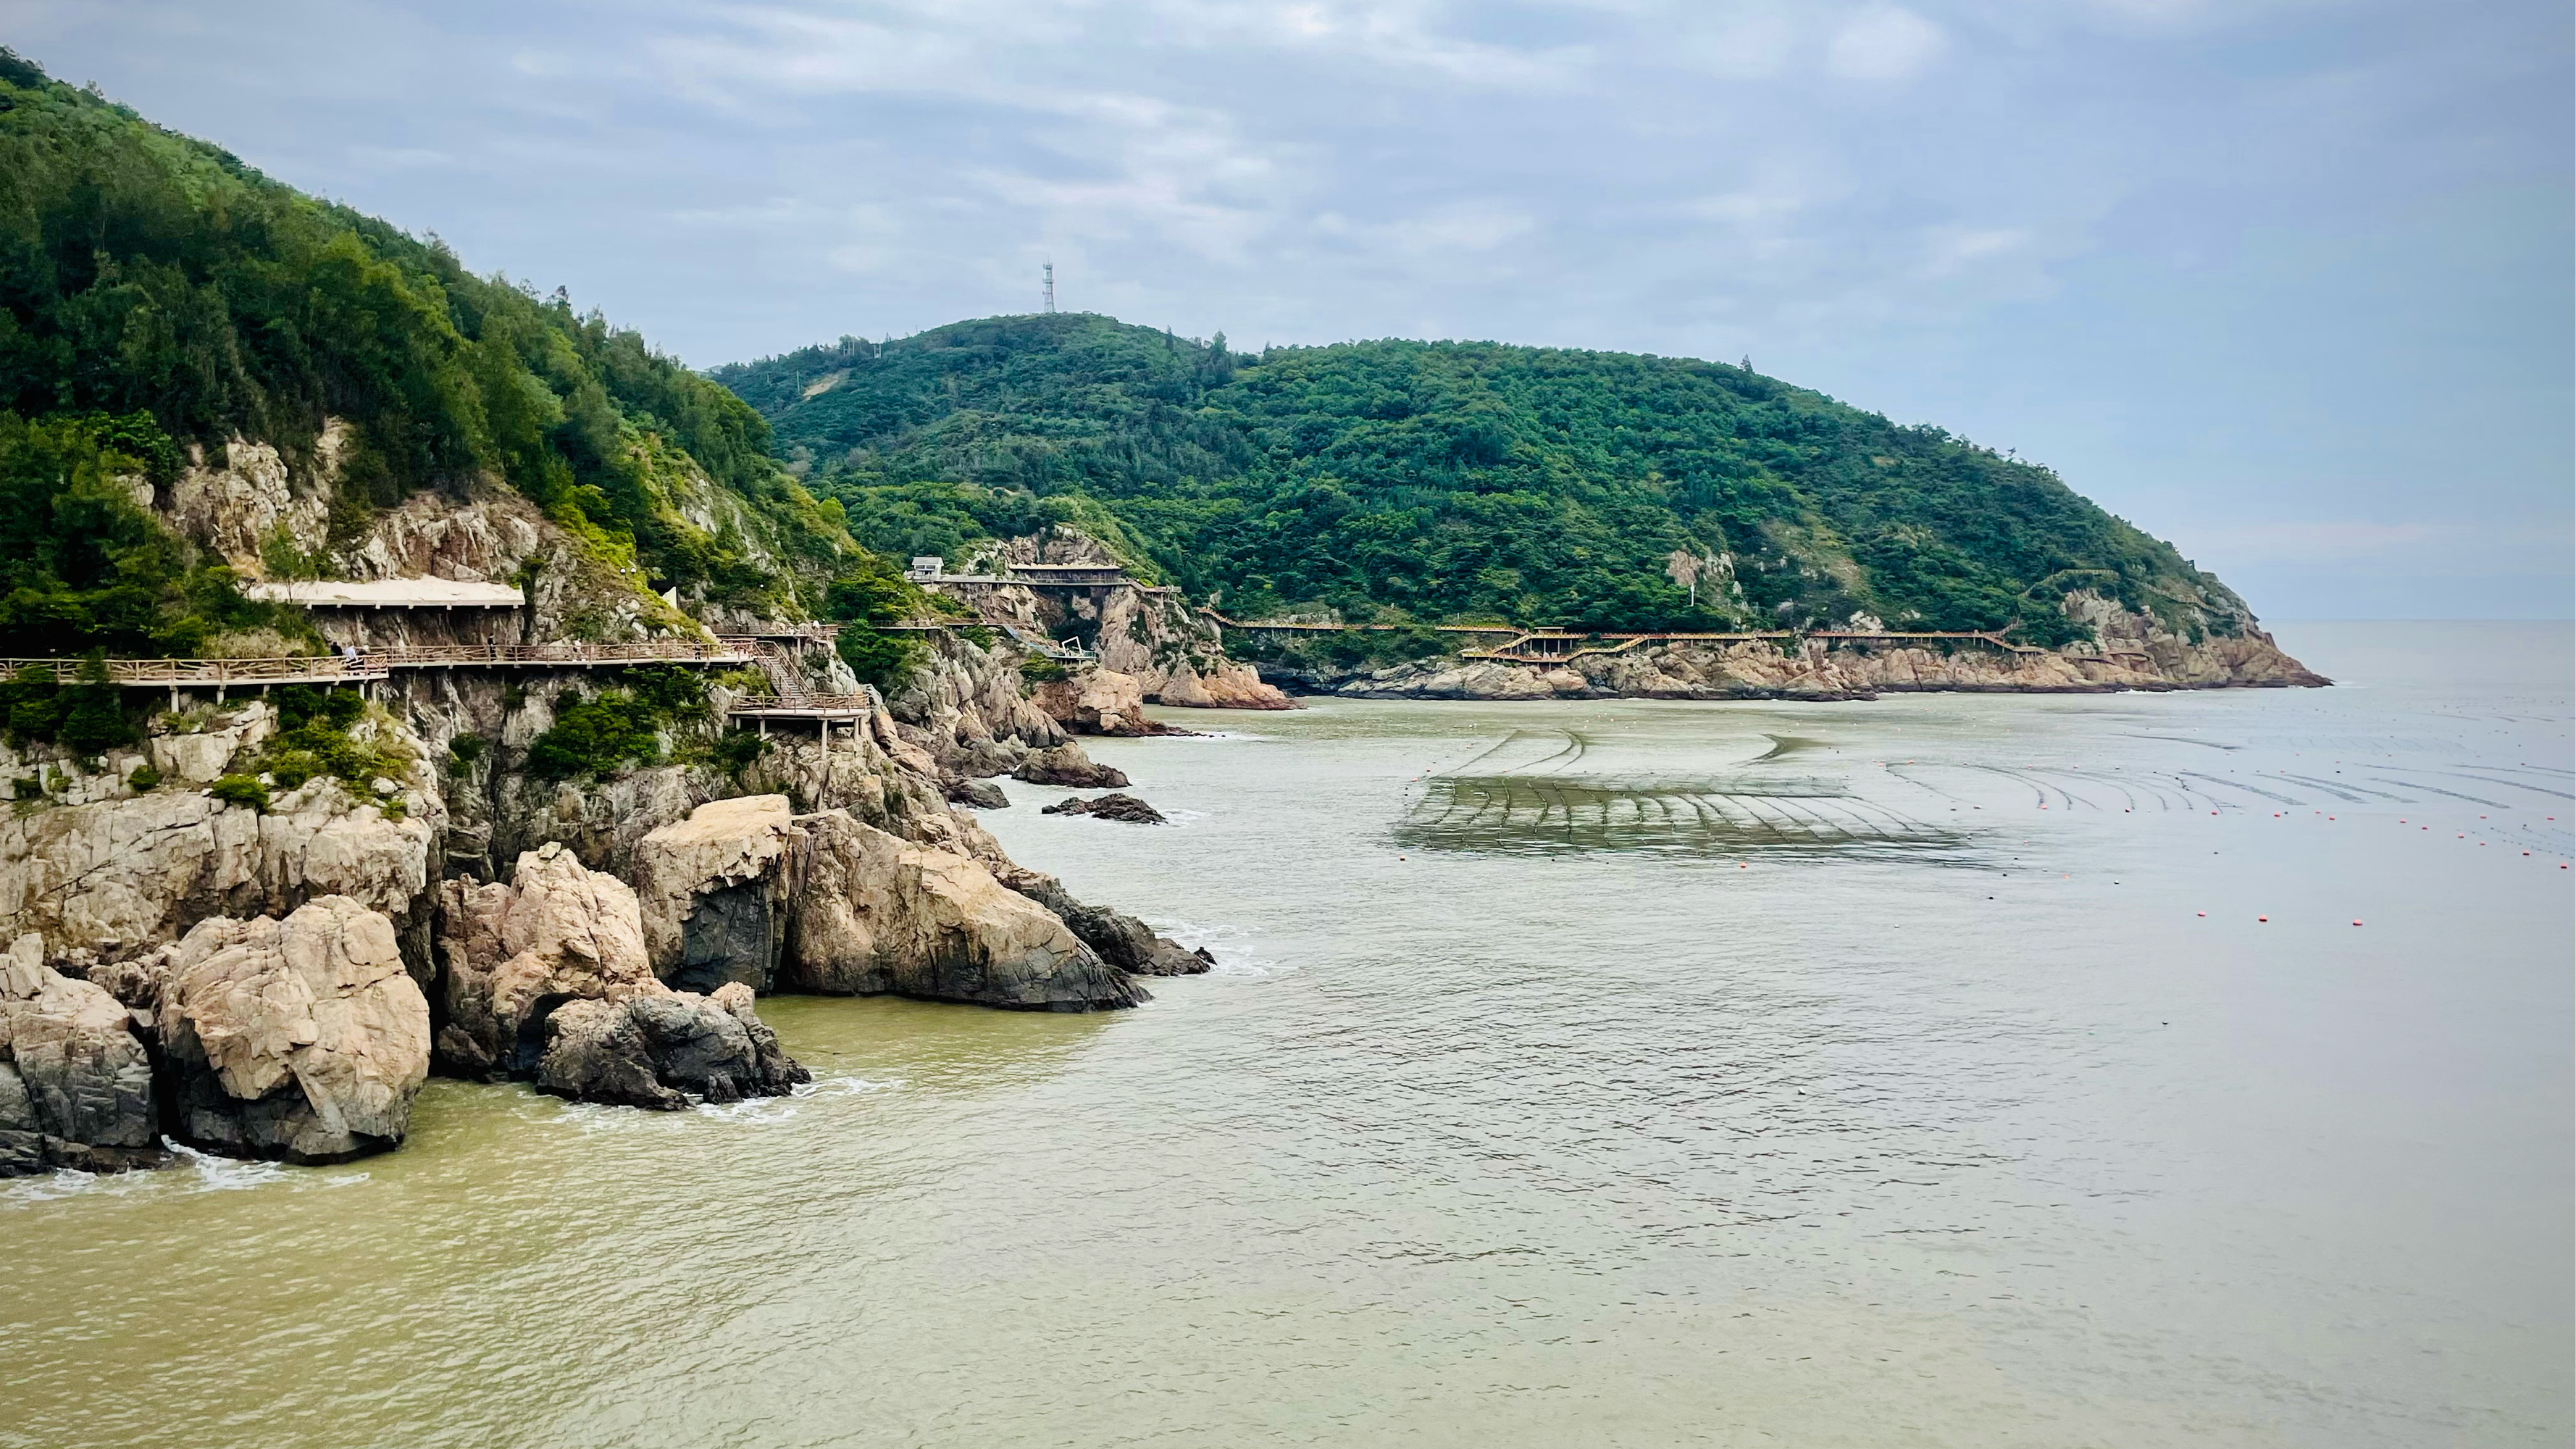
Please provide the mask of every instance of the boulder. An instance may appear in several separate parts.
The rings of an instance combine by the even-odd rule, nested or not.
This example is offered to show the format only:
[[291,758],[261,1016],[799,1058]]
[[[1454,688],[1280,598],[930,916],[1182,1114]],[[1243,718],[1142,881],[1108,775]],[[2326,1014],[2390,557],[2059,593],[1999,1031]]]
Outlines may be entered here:
[[455,879],[442,884],[439,950],[446,1021],[436,1041],[440,1069],[469,1079],[499,1080],[530,1075],[544,1049],[545,1016],[557,1006],[573,1000],[618,999],[660,985],[650,968],[635,890],[613,876],[587,870],[567,846],[550,842],[519,857],[511,883],[478,885]]
[[1004,887],[984,865],[954,852],[918,848],[834,810],[796,818],[805,838],[787,896],[792,903],[781,974],[791,988],[830,994],[886,993],[1031,1010],[1080,1011],[1134,1006],[1150,998],[1039,903]]
[[1041,814],[1088,815],[1102,819],[1134,823],[1157,824],[1167,823],[1165,817],[1148,803],[1129,795],[1114,792],[1086,800],[1079,797],[1070,798],[1042,808]]
[[225,1154],[313,1163],[338,1161],[399,1145],[407,1130],[411,1103],[428,1070],[431,1038],[427,1000],[403,968],[391,919],[350,897],[333,895],[309,902],[285,918],[201,920],[182,940],[160,993],[156,1022],[175,1107],[174,1135]]
[[1127,786],[1131,781],[1122,771],[1093,762],[1076,743],[1069,742],[1055,748],[1032,752],[1013,772],[1013,777],[1028,783],[1082,789],[1113,789]]
[[45,963],[42,936],[25,932],[0,959],[0,1177],[64,1168],[98,1171],[150,1165],[159,1160],[159,1122],[148,1051],[131,1029],[132,1016],[105,988],[57,973]]
[[539,1089],[570,1098],[669,1111],[687,1107],[693,1097],[714,1103],[729,1103],[755,1096],[779,1096],[812,1077],[789,1057],[753,1009],[753,992],[741,983],[728,983],[709,996],[669,991],[572,1002],[551,1013],[545,1024],[546,1046],[534,1074]]
[[1008,808],[1010,802],[1007,796],[999,787],[984,780],[958,779],[947,787],[947,798],[954,803],[961,803],[981,809],[995,809]]

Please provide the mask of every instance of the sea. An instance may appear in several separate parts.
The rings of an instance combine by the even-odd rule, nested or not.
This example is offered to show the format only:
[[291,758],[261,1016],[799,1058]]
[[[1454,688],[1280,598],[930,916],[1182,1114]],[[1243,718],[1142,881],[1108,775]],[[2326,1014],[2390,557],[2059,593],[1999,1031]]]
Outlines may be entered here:
[[1134,1012],[1064,1017],[892,1000],[771,997],[760,1008],[817,1080],[798,1097],[667,1114],[567,1104],[520,1087],[431,1082],[400,1152],[323,1169],[185,1156],[163,1172],[0,1182],[0,1446],[2046,1446],[2565,1446],[2574,1434],[2576,766],[2569,624],[2310,623],[2277,632],[2336,688],[2068,696],[1922,695],[1863,702],[1313,703],[1293,713],[1160,712],[1199,736],[1093,742],[1169,825],[1038,814],[1066,792],[1004,782],[1014,805],[981,817],[1015,856],[1217,958]]

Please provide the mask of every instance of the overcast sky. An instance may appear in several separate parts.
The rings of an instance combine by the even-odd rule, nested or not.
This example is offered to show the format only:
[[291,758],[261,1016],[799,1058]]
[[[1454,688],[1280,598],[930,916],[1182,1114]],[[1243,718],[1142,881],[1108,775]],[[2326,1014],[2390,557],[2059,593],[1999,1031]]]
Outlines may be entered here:
[[570,291],[698,366],[1037,306],[1039,263],[1055,261],[1061,304],[1248,346],[1379,336],[1462,337],[1718,357],[2032,457],[2237,585],[2266,617],[2568,616],[2575,421],[2570,8],[2564,0],[1694,0],[976,0],[174,3],[0,1],[0,38],[50,69],[232,150],[278,178],[449,240],[471,266]]

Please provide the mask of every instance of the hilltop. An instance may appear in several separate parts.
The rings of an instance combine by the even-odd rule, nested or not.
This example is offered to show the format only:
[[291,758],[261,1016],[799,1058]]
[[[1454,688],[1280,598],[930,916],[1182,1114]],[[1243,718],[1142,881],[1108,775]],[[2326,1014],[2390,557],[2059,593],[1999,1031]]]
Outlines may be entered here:
[[1858,615],[1894,629],[2007,630],[2015,640],[2052,648],[2092,633],[2065,606],[2075,592],[2111,600],[2180,637],[2237,636],[2255,622],[2241,598],[2172,548],[2087,501],[2045,467],[2007,458],[1932,427],[1908,426],[1742,367],[1703,360],[1467,342],[1370,341],[1245,353],[1096,315],[1054,314],[965,321],[881,344],[852,338],[710,373],[762,413],[781,459],[816,495],[840,501],[859,540],[886,552],[955,554],[975,539],[1068,522],[1106,540],[1135,567],[1245,616],[1321,608],[1359,619],[1502,620],[1599,628],[1841,627]]

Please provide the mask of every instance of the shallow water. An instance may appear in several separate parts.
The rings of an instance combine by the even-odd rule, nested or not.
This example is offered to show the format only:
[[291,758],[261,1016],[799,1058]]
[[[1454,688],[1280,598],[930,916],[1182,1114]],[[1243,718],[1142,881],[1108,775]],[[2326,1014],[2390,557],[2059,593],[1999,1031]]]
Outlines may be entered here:
[[519,1089],[432,1083],[401,1153],[313,1171],[202,1160],[154,1175],[0,1185],[0,1445],[2106,1444],[2563,1445],[2570,1438],[2572,785],[2567,626],[2292,626],[2283,641],[2341,689],[2055,699],[1947,695],[1831,705],[1325,703],[1294,715],[1166,714],[1229,737],[1100,743],[1173,827],[1037,815],[1064,792],[1009,785],[1016,807],[985,817],[1017,857],[1215,950],[1222,966],[1133,1013],[1072,1019],[887,1001],[773,999],[762,1008],[820,1080],[800,1099],[666,1116],[564,1105]]

